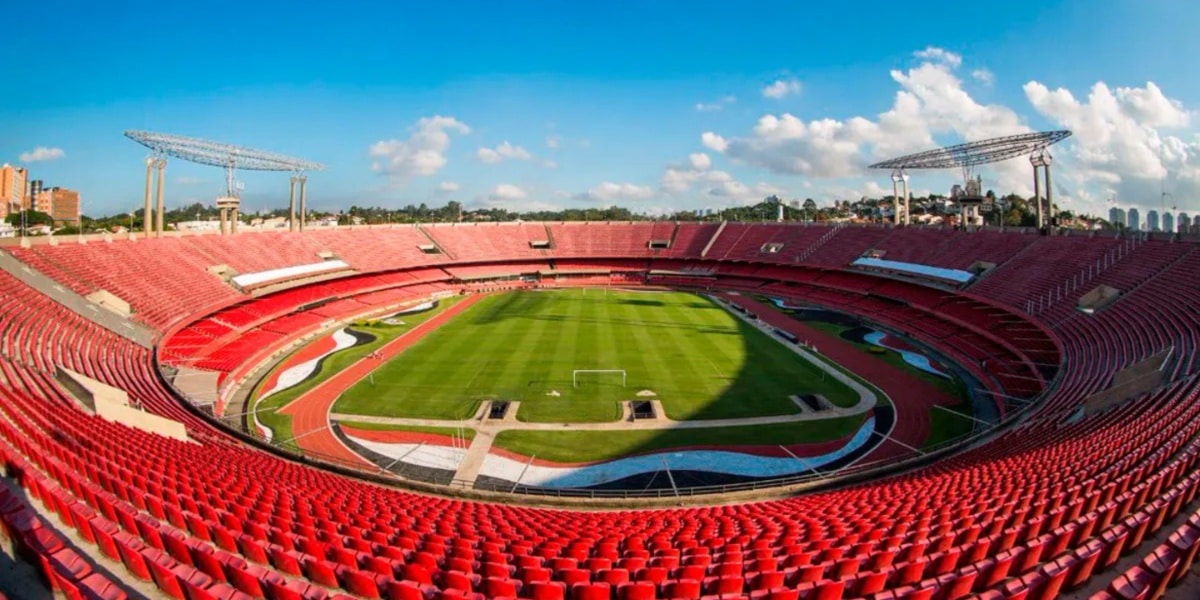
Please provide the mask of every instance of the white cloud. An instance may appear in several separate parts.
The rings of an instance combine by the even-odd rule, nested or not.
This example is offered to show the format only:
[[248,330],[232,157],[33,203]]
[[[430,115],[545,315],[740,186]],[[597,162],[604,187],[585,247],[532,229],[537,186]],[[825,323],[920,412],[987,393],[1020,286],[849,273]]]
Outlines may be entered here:
[[726,95],[713,102],[707,102],[696,103],[694,106],[695,110],[699,112],[713,112],[722,110],[726,107],[736,102],[736,97],[731,95]]
[[492,188],[488,195],[488,199],[494,202],[515,201],[523,200],[528,198],[528,194],[525,190],[518,186],[513,184],[501,183]]
[[541,163],[543,167],[549,169],[554,169],[558,168],[558,163],[553,160],[545,160]]
[[372,170],[399,177],[420,176],[427,176],[435,174],[446,165],[447,159],[445,154],[451,144],[451,133],[464,134],[470,133],[470,128],[465,124],[452,117],[436,116],[420,119],[413,128],[413,132],[408,139],[403,141],[394,139],[376,142],[370,146],[369,155],[373,159]]
[[958,54],[939,47],[929,46],[923,50],[914,52],[914,56],[924,60],[943,63],[953,68],[959,67],[962,63],[962,56]]
[[191,176],[182,176],[174,178],[174,183],[178,185],[188,186],[200,184],[204,182],[203,178]]
[[989,86],[993,85],[995,82],[995,76],[993,72],[985,68],[978,68],[971,71],[971,76],[977,81]]
[[1070,185],[1071,196],[1077,196],[1080,204],[1076,209],[1099,214],[1106,211],[1105,199],[1113,195],[1123,204],[1139,204],[1148,208],[1157,208],[1163,186],[1177,198],[1190,198],[1200,194],[1200,137],[1184,138],[1180,130],[1192,124],[1192,114],[1179,101],[1167,97],[1155,83],[1149,82],[1143,87],[1110,87],[1101,81],[1093,85],[1084,101],[1064,88],[1051,89],[1038,81],[1029,81],[1023,88],[1027,98],[1036,111],[1057,125],[1072,130],[1073,134],[1056,153],[1062,160],[1056,164],[1055,174]]
[[457,182],[449,181],[443,181],[438,184],[437,190],[440,192],[449,193],[456,192],[460,190],[460,186]]
[[65,153],[61,148],[51,147],[37,146],[34,150],[19,154],[19,160],[23,163],[57,160],[65,157]]
[[[766,169],[774,173],[822,178],[867,177],[866,166],[874,161],[938,146],[938,138],[974,140],[1029,131],[1015,112],[1005,106],[980,104],[963,89],[952,65],[962,62],[958,56],[935,48],[918,53],[931,58],[906,71],[894,70],[889,75],[899,87],[890,109],[871,118],[859,116],[844,119],[818,118],[807,120],[790,113],[763,115],[747,135],[725,136],[712,132],[703,133],[701,141],[706,148],[724,154],[737,162]],[[1021,192],[1029,186],[1027,169],[1015,164],[1004,163],[995,168],[1001,179],[995,187]]]
[[489,208],[501,208],[512,211],[518,212],[552,210],[562,208],[554,204],[533,198],[529,192],[521,187],[513,184],[502,183],[495,186],[485,195],[477,197],[477,205]]
[[719,170],[710,170],[711,160],[706,154],[698,153],[689,156],[685,164],[668,165],[660,179],[660,187],[663,192],[672,196],[690,196],[698,193],[707,197],[721,199],[724,204],[745,204],[757,202],[770,195],[784,193],[783,188],[763,182],[748,185],[739,181],[730,173]]
[[638,185],[631,183],[620,183],[604,182],[588,190],[583,196],[587,199],[599,202],[630,201],[639,201],[646,200],[654,196],[654,190],[647,186]]
[[798,80],[790,79],[778,79],[762,88],[761,92],[764,97],[775,99],[780,99],[786,96],[799,94],[801,90],[801,85]]
[[556,135],[546,136],[545,144],[548,148],[552,149],[556,149],[560,146],[561,138]]
[[725,152],[728,146],[727,141],[721,136],[712,132],[704,132],[701,137],[702,144],[707,148],[720,153]]
[[479,160],[487,164],[494,164],[507,159],[516,160],[531,160],[532,154],[522,147],[513,145],[505,141],[495,148],[490,148],[482,147],[477,150],[477,156]]

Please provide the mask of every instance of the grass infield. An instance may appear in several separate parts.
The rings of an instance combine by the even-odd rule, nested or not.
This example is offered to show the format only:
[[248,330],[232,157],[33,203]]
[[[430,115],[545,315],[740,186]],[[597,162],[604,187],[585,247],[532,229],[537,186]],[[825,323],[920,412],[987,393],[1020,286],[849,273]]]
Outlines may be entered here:
[[699,445],[711,446],[788,445],[821,442],[853,435],[866,419],[864,414],[809,422],[695,429],[600,431],[531,431],[511,430],[500,432],[493,443],[496,447],[545,460],[561,462],[581,462],[612,459],[634,454]]
[[[484,399],[520,400],[519,420],[534,422],[592,422],[616,420],[620,414],[619,401],[635,399],[641,390],[653,391],[670,417],[677,420],[735,418],[796,413],[791,394],[822,394],[837,406],[853,406],[858,397],[851,389],[827,376],[775,339],[730,315],[724,308],[702,296],[681,292],[634,292],[596,289],[525,291],[489,296],[430,334],[347,391],[333,407],[337,413],[436,419],[462,419],[471,416]],[[571,385],[574,369],[625,369],[628,383],[622,388],[619,374],[582,374],[579,387]]]

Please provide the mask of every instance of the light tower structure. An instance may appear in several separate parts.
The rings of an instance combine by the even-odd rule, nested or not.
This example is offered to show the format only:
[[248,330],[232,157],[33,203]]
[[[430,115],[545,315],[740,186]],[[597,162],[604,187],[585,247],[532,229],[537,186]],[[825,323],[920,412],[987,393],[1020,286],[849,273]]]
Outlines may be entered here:
[[[226,187],[224,195],[217,198],[216,204],[220,211],[220,230],[222,234],[236,233],[239,220],[241,186],[235,179],[235,170],[280,171],[292,173],[292,193],[290,201],[291,220],[288,228],[296,231],[295,204],[295,187],[298,180],[303,214],[305,201],[306,172],[323,170],[325,165],[307,160],[230,144],[177,135],[134,130],[125,131],[125,136],[150,149],[151,155],[146,159],[145,236],[150,237],[152,229],[160,237],[164,230],[164,178],[167,156],[205,165],[221,167],[225,170]],[[157,170],[157,205],[152,218],[151,199],[152,176]]]
[[908,186],[909,176],[903,169],[895,169],[892,173],[891,178],[893,186],[893,199],[894,207],[893,209],[894,225],[901,226],[901,209],[903,206],[903,225],[911,225],[910,207],[911,201],[911,194]]
[[951,195],[964,211],[964,215],[972,209],[977,210],[984,201],[980,179],[973,176],[974,168],[980,165],[1002,161],[1021,156],[1029,155],[1035,174],[1035,195],[1038,228],[1042,227],[1045,223],[1040,196],[1039,169],[1043,170],[1045,175],[1047,203],[1051,207],[1050,172],[1051,156],[1046,148],[1072,135],[1069,130],[1018,134],[955,145],[908,155],[873,164],[869,168],[891,170],[894,194],[896,199],[895,224],[900,225],[901,200],[903,200],[904,224],[911,222],[907,216],[910,202],[907,171],[917,169],[939,169],[958,168],[962,171],[963,186],[954,186],[959,193]]

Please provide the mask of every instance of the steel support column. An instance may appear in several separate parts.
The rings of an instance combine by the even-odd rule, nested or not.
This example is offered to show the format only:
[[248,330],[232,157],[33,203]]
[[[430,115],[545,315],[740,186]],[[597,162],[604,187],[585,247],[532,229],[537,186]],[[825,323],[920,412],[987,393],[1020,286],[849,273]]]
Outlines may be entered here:
[[150,237],[153,227],[152,192],[152,182],[156,158],[149,156],[146,160],[145,197],[143,221],[143,233],[145,237]]
[[156,236],[162,236],[164,229],[164,192],[165,170],[167,163],[167,158],[158,158],[156,162],[158,180],[157,183],[155,224]]
[[[1053,212],[1050,169],[1052,162],[1052,157],[1047,150],[1043,149],[1030,155],[1030,162],[1033,168],[1034,180],[1034,197],[1037,229],[1041,229],[1047,222],[1045,211]],[[1043,172],[1045,179],[1045,198],[1046,204],[1043,208],[1042,195],[1042,180]]]
[[901,212],[901,208],[903,204],[904,213],[903,224],[907,225],[912,222],[909,216],[910,202],[910,193],[908,187],[909,176],[905,173],[903,169],[897,169],[892,172],[891,178],[893,183],[893,204],[894,210],[893,221],[895,226],[902,225]]
[[306,214],[307,210],[306,201],[306,185],[307,177],[303,175],[299,177],[300,189],[300,201],[299,230],[304,232],[306,225]]
[[290,179],[289,196],[289,218],[288,223],[289,231],[293,232],[297,230],[296,217],[296,185],[298,182],[298,177],[293,175]]

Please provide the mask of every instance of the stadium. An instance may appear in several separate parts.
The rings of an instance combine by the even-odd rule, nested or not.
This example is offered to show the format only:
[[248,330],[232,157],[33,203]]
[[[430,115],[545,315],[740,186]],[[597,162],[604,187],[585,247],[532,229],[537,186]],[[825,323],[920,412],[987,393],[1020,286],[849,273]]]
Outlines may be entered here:
[[965,600],[1200,599],[1200,215],[1200,153],[1193,68],[1200,5],[1053,0],[1020,10],[996,3],[726,3],[361,3],[335,9],[266,3],[23,4],[10,20],[0,149],[0,600]]
[[1049,597],[1089,587],[1130,598],[1160,592],[1186,575],[1198,546],[1196,332],[1198,246],[1170,234],[1119,235],[1061,230],[660,221],[401,225],[215,235],[154,234],[8,246],[0,256],[6,305],[0,455],[15,487],[4,492],[4,533],[68,597],[125,598],[132,583],[178,598],[470,597],[567,598],[882,598]]

